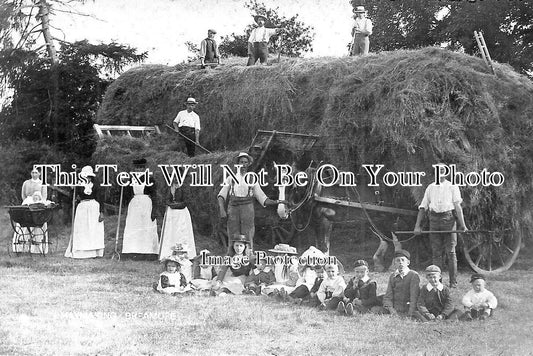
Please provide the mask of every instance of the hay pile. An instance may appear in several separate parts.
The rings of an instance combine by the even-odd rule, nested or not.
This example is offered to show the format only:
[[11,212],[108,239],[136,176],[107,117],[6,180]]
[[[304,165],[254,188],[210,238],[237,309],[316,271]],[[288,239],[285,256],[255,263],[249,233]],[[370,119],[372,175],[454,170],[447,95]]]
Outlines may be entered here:
[[[481,59],[435,48],[427,48],[422,50],[386,52],[361,58],[290,59],[274,66],[260,67],[226,66],[217,70],[203,71],[188,67],[145,66],[126,72],[109,87],[97,118],[98,123],[140,125],[170,123],[188,96],[195,96],[201,103],[197,109],[202,121],[201,143],[213,150],[242,148],[248,145],[257,129],[319,134],[324,138],[317,150],[327,161],[345,169],[359,171],[362,163],[382,163],[389,171],[431,171],[431,164],[442,160],[457,164],[459,170],[469,172],[484,169],[503,172],[506,184],[498,188],[470,187],[463,189],[470,226],[528,228],[533,227],[532,206],[528,198],[532,195],[533,145],[531,138],[533,131],[533,84],[526,78],[515,73],[509,66],[495,64],[496,76],[491,74]],[[421,197],[424,188],[405,189],[398,187],[392,190],[400,206],[414,208]]]

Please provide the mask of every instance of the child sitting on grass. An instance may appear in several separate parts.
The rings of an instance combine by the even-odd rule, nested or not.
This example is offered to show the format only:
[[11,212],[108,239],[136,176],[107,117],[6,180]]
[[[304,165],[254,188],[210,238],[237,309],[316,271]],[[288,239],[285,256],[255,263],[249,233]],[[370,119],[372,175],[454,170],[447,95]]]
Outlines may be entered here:
[[190,283],[194,289],[203,291],[210,290],[214,282],[214,279],[217,275],[216,271],[214,266],[210,265],[202,264],[202,260],[211,255],[210,250],[202,250],[199,255],[194,258],[192,268],[193,274],[193,278]]
[[340,314],[353,315],[355,310],[358,313],[368,313],[372,307],[377,306],[380,304],[376,294],[377,287],[377,283],[369,278],[369,274],[368,263],[363,260],[357,260],[354,265],[355,276],[350,280],[344,292],[344,300],[338,303],[337,310]]
[[412,317],[416,309],[416,305],[419,293],[419,287],[420,279],[418,273],[412,270],[408,267],[410,263],[410,255],[408,251],[401,249],[395,252],[394,264],[396,269],[389,278],[386,292],[383,299],[383,307],[373,307],[372,312],[379,314],[385,314],[400,315]]
[[417,310],[414,314],[415,318],[422,322],[448,320],[452,320],[457,321],[460,314],[460,311],[454,308],[449,288],[441,283],[441,271],[439,267],[435,265],[429,265],[425,271],[428,283],[421,287],[417,305]]
[[497,307],[497,299],[492,293],[485,288],[486,281],[484,276],[480,274],[472,274],[470,282],[473,288],[465,294],[462,300],[462,303],[466,310],[465,314],[460,319],[470,321],[474,319],[484,320],[492,315],[492,311]]
[[325,270],[326,270],[327,277],[321,284],[317,293],[317,297],[320,303],[319,308],[321,310],[335,310],[340,302],[343,300],[343,294],[346,284],[343,277],[338,274],[338,266],[335,264],[331,264],[326,266]]
[[179,258],[174,255],[165,258],[161,261],[164,265],[165,270],[160,274],[159,280],[155,289],[159,292],[165,294],[178,295],[190,291],[190,287],[189,287],[185,277],[180,271],[180,267]]
[[260,259],[257,263],[256,268],[252,269],[249,275],[246,277],[244,294],[261,295],[261,290],[266,286],[270,285],[275,282],[275,277],[274,272],[272,268],[266,265],[266,259]]

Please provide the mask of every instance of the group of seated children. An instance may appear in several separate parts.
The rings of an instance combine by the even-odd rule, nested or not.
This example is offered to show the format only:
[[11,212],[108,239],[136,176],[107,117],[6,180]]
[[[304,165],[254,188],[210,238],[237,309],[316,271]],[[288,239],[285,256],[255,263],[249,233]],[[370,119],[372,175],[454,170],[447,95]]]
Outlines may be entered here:
[[[213,266],[203,265],[198,261],[202,253],[192,263],[187,259],[182,247],[176,246],[173,255],[163,260],[166,269],[160,276],[156,290],[162,293],[178,295],[196,290],[209,290],[211,295],[244,294],[271,296],[279,300],[308,305],[324,310],[336,310],[341,314],[350,315],[367,313],[401,315],[410,317],[420,321],[460,320],[487,319],[498,304],[494,295],[485,288],[485,278],[479,274],[474,274],[471,279],[472,289],[461,299],[465,309],[464,313],[454,308],[449,288],[442,283],[440,267],[432,265],[425,269],[427,283],[420,287],[420,278],[417,272],[409,268],[411,254],[404,250],[395,250],[394,261],[395,271],[390,275],[385,295],[377,297],[377,283],[369,277],[368,263],[363,260],[356,260],[354,270],[355,276],[346,283],[340,274],[337,264],[319,265],[309,265],[286,264],[284,257],[298,254],[295,248],[285,244],[278,244],[270,252],[279,257],[273,265],[267,265],[266,260],[261,259],[255,263],[222,266],[217,274]],[[233,249],[231,256],[236,261],[248,254],[249,244],[245,235],[235,235],[231,241]],[[325,257],[323,253],[311,246],[300,258],[300,260],[313,261],[307,257]]]

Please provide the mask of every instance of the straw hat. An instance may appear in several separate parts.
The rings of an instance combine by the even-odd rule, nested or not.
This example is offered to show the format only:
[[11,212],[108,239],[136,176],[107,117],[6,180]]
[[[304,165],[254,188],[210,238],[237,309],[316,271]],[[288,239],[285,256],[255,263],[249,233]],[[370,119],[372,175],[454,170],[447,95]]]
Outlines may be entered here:
[[182,266],[181,265],[180,261],[176,255],[172,255],[164,258],[159,262],[162,263],[166,264],[166,263],[171,261],[174,262],[180,266]]
[[238,162],[241,157],[246,157],[248,160],[250,165],[251,164],[253,163],[253,157],[249,155],[250,154],[244,152],[240,152],[236,157],[235,159],[235,163],[239,163]]
[[196,102],[195,98],[189,97],[186,102],[186,104],[197,104],[197,100]]
[[278,244],[272,249],[267,250],[270,252],[284,254],[297,254],[297,252],[296,248],[291,246],[287,244]]
[[364,7],[365,6],[356,6],[354,10],[352,11],[355,13],[365,13],[367,12]]
[[302,261],[303,259],[319,258],[325,258],[325,254],[314,246],[310,246],[307,250],[302,253],[301,257]]
[[356,260],[354,264],[354,268],[356,268],[364,266],[368,268],[368,263],[364,260]]
[[95,177],[95,175],[92,167],[90,166],[84,166],[81,171],[80,176],[85,178],[89,176]]
[[253,15],[254,19],[254,20],[257,24],[260,18],[262,18],[265,24],[267,23],[268,19],[263,15],[258,14],[254,16]]
[[173,255],[186,254],[188,253],[186,244],[178,243],[170,249],[173,251]]

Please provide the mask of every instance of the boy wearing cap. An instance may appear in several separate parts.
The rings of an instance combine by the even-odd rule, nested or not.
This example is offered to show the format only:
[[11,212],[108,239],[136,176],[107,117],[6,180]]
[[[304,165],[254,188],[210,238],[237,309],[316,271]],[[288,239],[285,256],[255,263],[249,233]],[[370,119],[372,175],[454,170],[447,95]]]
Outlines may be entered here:
[[369,51],[369,36],[372,35],[372,29],[373,25],[370,19],[366,18],[366,11],[363,6],[358,6],[353,10],[354,14],[354,21],[352,31],[352,42],[350,52],[350,56],[367,55]]
[[183,136],[187,138],[185,142],[186,147],[188,156],[191,157],[195,155],[195,150],[196,144],[199,144],[199,134],[201,129],[199,116],[193,111],[198,101],[191,97],[186,100],[186,110],[180,111],[176,117],[173,122],[174,128],[180,132]]
[[486,281],[484,276],[480,274],[473,274],[470,281],[472,289],[466,293],[462,299],[462,303],[467,311],[465,313],[461,318],[468,321],[475,319],[483,320],[492,315],[492,310],[497,307],[497,300],[493,293],[492,293],[485,288]]
[[419,320],[423,322],[433,321],[450,320],[457,320],[461,311],[454,309],[449,288],[441,283],[441,271],[439,267],[435,265],[429,265],[425,271],[428,283],[421,287],[417,305],[417,310],[414,315]]
[[337,310],[340,314],[353,315],[355,310],[359,313],[368,313],[372,307],[377,306],[380,304],[376,294],[377,288],[377,283],[369,278],[369,274],[368,263],[363,260],[357,260],[354,265],[355,276],[349,280],[348,284],[344,292],[344,299],[337,305]]
[[220,55],[217,43],[214,39],[216,32],[214,29],[208,29],[208,37],[201,41],[200,52],[201,66],[204,67],[206,63],[213,63],[220,64]]
[[420,279],[418,273],[409,269],[410,259],[410,255],[408,251],[400,249],[395,252],[394,262],[396,269],[389,278],[386,292],[383,299],[383,307],[376,307],[372,308],[373,312],[396,315],[398,314],[402,315],[413,316],[416,309],[416,305],[419,293],[419,287]]
[[262,15],[257,15],[253,17],[257,25],[258,26],[251,31],[248,41],[248,54],[249,58],[248,61],[247,66],[251,66],[255,64],[259,58],[261,64],[266,64],[268,56],[268,42],[270,41],[270,37],[274,35],[282,29],[278,27],[274,28],[266,28],[265,23],[267,22],[267,18]]
[[266,259],[261,259],[256,262],[256,268],[252,269],[249,274],[246,278],[245,283],[245,294],[260,295],[263,287],[273,284],[275,281],[275,277],[273,269],[266,264]]

